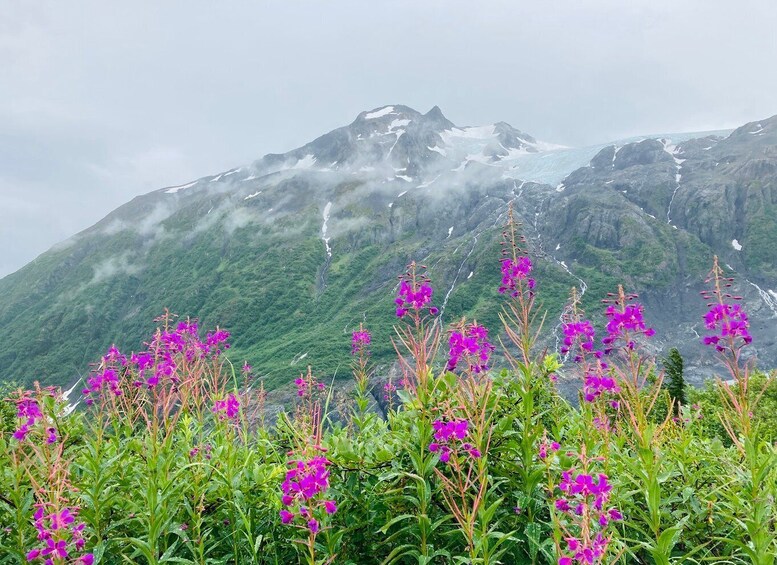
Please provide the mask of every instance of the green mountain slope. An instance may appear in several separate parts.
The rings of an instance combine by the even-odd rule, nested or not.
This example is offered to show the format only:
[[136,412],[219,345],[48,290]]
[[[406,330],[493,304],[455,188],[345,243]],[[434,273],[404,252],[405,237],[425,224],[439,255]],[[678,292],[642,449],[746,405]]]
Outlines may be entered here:
[[777,191],[777,118],[746,125],[725,138],[706,138],[675,145],[657,139],[602,149],[588,165],[572,172],[557,186],[520,180],[522,158],[545,152],[543,144],[505,124],[476,128],[456,128],[435,109],[425,115],[397,105],[389,112],[361,113],[356,121],[285,155],[269,155],[252,165],[138,197],[93,226],[0,281],[0,379],[69,385],[113,342],[122,350],[137,350],[163,309],[199,318],[204,328],[219,325],[233,332],[231,358],[236,364],[247,358],[270,387],[289,381],[309,362],[322,375],[346,374],[350,332],[363,321],[373,330],[376,360],[390,358],[396,278],[411,259],[428,265],[443,324],[467,314],[492,327],[498,327],[499,239],[509,202],[513,204],[537,263],[538,284],[548,315],[546,342],[553,348],[558,317],[571,285],[581,288],[588,310],[597,311],[600,298],[621,282],[644,296],[650,322],[659,329],[658,345],[680,347],[692,380],[704,378],[698,334],[703,303],[697,297],[714,252],[735,270],[750,307],[759,358],[768,366],[777,362],[775,254]]

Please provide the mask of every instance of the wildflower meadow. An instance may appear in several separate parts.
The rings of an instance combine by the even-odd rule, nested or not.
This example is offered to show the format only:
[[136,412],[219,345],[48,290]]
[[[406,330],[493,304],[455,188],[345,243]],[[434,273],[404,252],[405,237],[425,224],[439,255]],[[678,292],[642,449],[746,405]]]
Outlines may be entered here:
[[[398,379],[380,380],[370,354],[373,338],[365,322],[343,344],[343,357],[352,359],[353,396],[344,415],[334,416],[333,384],[311,368],[288,377],[296,402],[271,420],[265,410],[266,393],[249,362],[236,366],[228,357],[230,334],[223,329],[202,330],[195,319],[164,313],[148,342],[136,353],[109,349],[87,377],[66,399],[60,389],[5,390],[0,434],[0,563],[83,564],[243,564],[572,564],[774,563],[777,552],[777,455],[774,422],[775,378],[758,371],[745,351],[752,341],[746,311],[732,281],[714,258],[707,282],[704,342],[719,363],[719,378],[705,390],[687,390],[687,402],[666,386],[663,363],[649,354],[655,331],[647,324],[639,298],[622,287],[603,297],[604,325],[587,316],[574,289],[560,321],[558,352],[546,350],[540,337],[550,324],[541,305],[542,282],[534,279],[532,256],[510,213],[501,247],[501,279],[493,282],[493,302],[503,326],[489,328],[466,318],[443,328],[431,276],[423,265],[411,263],[396,286],[394,346]],[[578,401],[564,399],[557,386],[566,378],[581,383]]]

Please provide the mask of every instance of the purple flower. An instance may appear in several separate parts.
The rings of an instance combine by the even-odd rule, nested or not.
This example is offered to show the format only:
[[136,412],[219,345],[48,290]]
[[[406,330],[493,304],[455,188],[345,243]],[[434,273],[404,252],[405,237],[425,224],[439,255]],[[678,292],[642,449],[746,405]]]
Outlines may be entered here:
[[616,393],[621,390],[614,378],[605,375],[592,373],[586,373],[584,380],[583,397],[586,402],[592,402],[597,398],[604,393]]
[[445,369],[449,371],[454,371],[463,356],[468,363],[469,370],[477,374],[487,371],[489,358],[495,347],[487,341],[489,331],[483,326],[474,323],[465,326],[462,332],[452,332],[449,342],[449,359]]
[[368,330],[360,329],[352,333],[352,347],[351,352],[353,356],[361,353],[369,354],[367,347],[371,344],[371,335]]
[[222,353],[222,351],[231,348],[227,341],[230,336],[228,331],[218,329],[214,332],[209,332],[206,336],[204,347],[205,352],[212,355],[214,357],[216,357]]
[[714,345],[719,352],[725,349],[719,342],[733,342],[741,338],[741,345],[752,343],[752,337],[749,333],[749,321],[746,313],[739,304],[714,303],[704,317],[706,329],[717,331],[716,335],[705,336],[702,341],[706,345]]
[[240,403],[235,394],[231,393],[226,400],[216,400],[212,409],[213,413],[218,415],[219,419],[223,420],[227,419],[232,420],[236,420],[239,414]]
[[[60,512],[56,512],[46,515],[43,504],[37,504],[34,516],[36,528],[38,532],[38,539],[43,543],[45,547],[32,549],[27,555],[27,561],[45,558],[44,563],[52,563],[56,560],[67,559],[72,551],[82,551],[85,543],[83,539],[84,522],[74,526],[76,510],[65,507]],[[75,560],[74,563],[93,563],[93,556],[87,554]]]
[[623,519],[623,516],[617,509],[613,508],[609,510],[608,515],[609,513],[609,518],[614,521],[619,521]]
[[287,524],[291,523],[294,518],[294,514],[284,509],[280,511],[280,517],[283,524]]
[[535,285],[535,280],[528,277],[533,267],[530,257],[524,256],[520,256],[515,259],[505,258],[501,260],[502,266],[501,268],[502,276],[501,284],[498,290],[500,294],[509,293],[511,297],[516,297],[520,294],[521,290],[522,281],[526,280],[527,289],[532,290]]
[[290,461],[291,468],[287,470],[285,480],[281,486],[284,495],[283,500],[284,504],[288,506],[299,500],[307,501],[326,491],[329,486],[329,472],[327,468],[330,463],[327,459],[321,456],[317,456],[306,462],[300,461]]
[[[580,343],[581,348],[586,351],[592,352],[593,348],[595,333],[592,323],[588,320],[565,323],[562,328],[564,335],[563,345],[559,351],[563,354],[568,353],[576,341]],[[580,358],[575,358],[576,361],[583,360]]]
[[[605,314],[609,320],[606,326],[607,336],[602,339],[602,343],[608,347],[605,353],[609,352],[616,341],[622,339],[626,342],[629,349],[633,349],[634,346],[633,341],[628,334],[641,334],[647,337],[652,337],[656,332],[651,328],[646,327],[643,317],[643,306],[637,302],[633,304],[626,304],[619,308],[617,304],[610,304],[606,310]],[[630,298],[635,295],[629,295]]]
[[337,510],[336,502],[333,500],[327,500],[324,504],[325,510],[327,514],[334,514]]
[[474,459],[480,458],[482,455],[479,449],[467,442],[463,442],[468,435],[468,430],[469,422],[465,419],[446,421],[438,419],[431,424],[434,430],[434,441],[429,444],[428,448],[431,452],[440,454],[440,460],[444,463],[448,463],[452,454],[459,451],[464,452]]
[[397,306],[397,317],[403,317],[411,308],[419,312],[431,302],[433,290],[430,284],[426,282],[422,283],[415,288],[410,280],[401,280],[399,290],[395,303]]

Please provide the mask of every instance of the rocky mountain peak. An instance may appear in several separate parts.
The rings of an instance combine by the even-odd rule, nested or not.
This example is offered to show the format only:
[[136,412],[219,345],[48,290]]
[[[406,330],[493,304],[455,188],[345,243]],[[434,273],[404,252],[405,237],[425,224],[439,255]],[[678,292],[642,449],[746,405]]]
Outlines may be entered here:
[[396,173],[404,179],[432,178],[445,171],[456,171],[475,163],[491,165],[522,155],[539,152],[557,147],[539,142],[533,137],[503,122],[481,126],[459,127],[446,118],[438,106],[434,106],[425,115],[408,106],[396,104],[383,106],[361,112],[351,124],[332,131],[297,149],[284,154],[269,154],[256,163],[254,174],[264,174],[291,169],[305,169],[361,172],[380,171],[382,175]]
[[[777,117],[747,124],[727,137],[623,140],[605,147],[558,150],[503,122],[471,127],[452,124],[436,106],[424,114],[406,106],[392,104],[361,112],[354,121],[291,151],[268,155],[254,163],[136,198],[69,242],[0,282],[0,364],[10,378],[39,377],[43,383],[71,381],[71,371],[83,369],[83,355],[72,343],[98,351],[120,337],[122,349],[135,348],[142,336],[136,331],[165,308],[227,327],[243,340],[234,344],[237,358],[251,359],[280,384],[303,358],[324,374],[336,373],[348,332],[364,319],[375,330],[376,344],[390,344],[395,276],[411,258],[429,263],[445,323],[465,314],[498,329],[497,309],[471,306],[490,304],[498,278],[497,255],[508,202],[523,225],[531,252],[535,255],[550,319],[557,320],[572,284],[595,312],[601,297],[623,283],[641,295],[659,335],[657,347],[680,345],[697,382],[709,373],[701,345],[703,303],[697,299],[713,253],[737,276],[737,291],[746,298],[759,360],[768,368],[776,363],[777,274],[774,241],[777,231]],[[550,169],[558,176],[546,181],[531,176]],[[388,346],[374,356],[386,360],[392,351]],[[547,344],[552,348],[554,328],[548,329]]]

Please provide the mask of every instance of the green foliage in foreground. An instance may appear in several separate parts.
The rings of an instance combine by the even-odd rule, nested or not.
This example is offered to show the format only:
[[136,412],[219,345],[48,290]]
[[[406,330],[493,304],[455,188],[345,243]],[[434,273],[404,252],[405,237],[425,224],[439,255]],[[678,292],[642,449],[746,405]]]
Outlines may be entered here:
[[[63,416],[63,405],[44,390],[34,394],[60,441],[47,445],[45,428],[35,429],[21,443],[10,436],[21,421],[6,422],[0,445],[0,563],[24,563],[27,552],[39,545],[33,517],[36,502],[79,507],[78,520],[84,522],[86,547],[99,563],[556,563],[564,550],[566,534],[581,535],[573,522],[554,509],[563,471],[585,466],[590,473],[606,473],[613,488],[605,507],[617,509],[624,518],[608,525],[609,548],[599,563],[773,563],[775,527],[770,501],[777,495],[774,448],[776,381],[762,375],[749,379],[751,390],[767,390],[758,400],[752,424],[769,442],[742,436],[738,447],[714,421],[729,409],[713,386],[691,396],[700,407],[681,406],[682,417],[672,420],[650,411],[651,387],[634,396],[624,385],[617,412],[606,401],[574,408],[556,394],[552,375],[561,368],[552,356],[482,380],[470,374],[411,372],[417,388],[394,397],[386,420],[368,411],[367,365],[355,363],[356,396],[344,423],[327,420],[328,395],[305,394],[292,414],[280,417],[277,426],[263,426],[261,391],[231,388],[232,373],[218,363],[193,365],[190,370],[203,389],[196,393],[180,384],[176,408],[165,409],[166,392],[139,393],[128,403],[106,394],[93,408]],[[309,550],[305,525],[283,525],[280,519],[282,484],[290,461],[315,452],[331,461],[327,498],[337,503],[337,513],[321,515],[321,529]],[[471,441],[484,451],[478,460],[456,455],[456,465],[446,465],[428,447],[433,441],[433,420],[455,416],[469,420]],[[211,408],[231,392],[242,402],[238,418],[218,418]],[[471,477],[462,490],[457,488],[458,467]],[[658,385],[656,406],[668,406],[668,395]],[[467,529],[467,516],[457,518],[452,509],[473,508]],[[415,345],[416,351],[428,345],[423,335]],[[310,441],[323,431],[319,447]],[[602,416],[609,418],[610,426],[600,426]],[[317,408],[325,413],[319,425]]]

